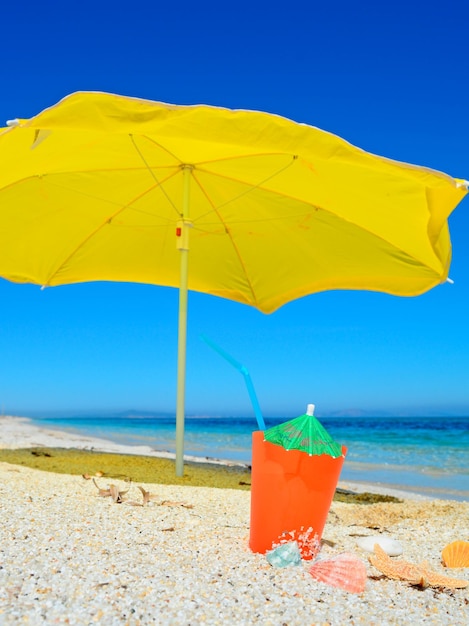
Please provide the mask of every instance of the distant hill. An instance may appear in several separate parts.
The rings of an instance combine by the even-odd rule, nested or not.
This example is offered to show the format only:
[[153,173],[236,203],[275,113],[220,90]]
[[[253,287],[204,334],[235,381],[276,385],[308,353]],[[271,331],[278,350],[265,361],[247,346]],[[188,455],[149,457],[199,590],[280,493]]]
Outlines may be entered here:
[[[396,408],[392,410],[373,409],[369,410],[351,407],[339,410],[319,410],[314,414],[319,418],[354,418],[381,417],[385,418],[400,417],[415,417],[432,418],[469,416],[469,408],[465,407],[441,408],[424,407],[402,408]],[[27,416],[34,418],[65,418],[76,417],[90,418],[94,417],[101,418],[148,419],[175,419],[175,411],[161,411],[137,409],[115,410],[105,410],[101,409],[93,410],[79,410],[69,409],[59,410],[55,409],[48,411],[43,410],[39,411],[19,409],[10,409],[8,414]],[[250,409],[231,416],[224,413],[218,413],[203,414],[187,411],[186,418],[207,417],[233,417],[240,418],[244,417],[254,419],[253,415]],[[264,414],[264,418],[279,418],[290,419],[300,415],[286,410],[283,414],[270,412]]]
[[318,416],[327,417],[389,417],[394,416],[396,414],[388,411],[378,410],[365,410],[357,408],[351,408],[342,410],[330,412],[318,413]]
[[134,409],[132,410],[128,410],[116,413],[112,413],[114,417],[127,418],[169,418],[174,417],[174,412],[163,412],[143,410],[138,410]]

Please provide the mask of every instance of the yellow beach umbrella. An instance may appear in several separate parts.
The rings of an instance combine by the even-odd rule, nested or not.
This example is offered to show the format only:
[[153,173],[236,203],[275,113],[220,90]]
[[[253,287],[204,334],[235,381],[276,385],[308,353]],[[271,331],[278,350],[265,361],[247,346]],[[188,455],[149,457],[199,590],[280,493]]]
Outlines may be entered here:
[[467,192],[467,184],[442,173],[372,155],[327,132],[271,114],[206,106],[179,106],[103,93],[74,93],[31,119],[10,121],[0,132],[0,276],[11,281],[51,286],[89,281],[132,281],[180,288],[178,370],[178,395],[176,413],[176,473],[183,474],[183,457],[187,289],[231,299],[269,312],[294,299],[328,289],[366,289],[406,296],[418,295],[447,280],[451,251],[447,218]]

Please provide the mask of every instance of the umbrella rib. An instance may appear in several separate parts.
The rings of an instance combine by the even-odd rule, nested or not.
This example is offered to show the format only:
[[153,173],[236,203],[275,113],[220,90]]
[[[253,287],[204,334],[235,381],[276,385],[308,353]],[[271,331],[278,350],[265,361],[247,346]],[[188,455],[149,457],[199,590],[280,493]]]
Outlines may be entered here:
[[[150,193],[157,188],[162,188],[162,185],[179,173],[180,170],[173,172],[162,181],[159,182],[158,185],[150,187],[140,194],[136,196],[124,206],[115,201],[82,191],[77,189],[64,186],[50,180],[51,175],[47,175],[47,181],[49,185],[87,197],[101,202],[105,202],[112,206],[119,206],[122,211],[127,210],[146,215],[151,215],[159,218],[167,222],[171,222],[167,217],[137,208],[132,206],[132,203]],[[112,219],[120,212],[118,212],[106,219]]]
[[240,264],[243,270],[243,273],[248,284],[254,302],[257,304],[257,298],[251,281],[249,278],[247,270],[239,250],[234,241],[227,226],[222,217],[218,212],[218,208],[214,206],[212,201],[210,197],[203,186],[197,178],[196,174],[197,170],[194,170],[192,174],[194,180],[209,203],[214,207],[213,211],[218,217],[223,226],[232,246]]
[[[257,184],[236,198],[234,198],[220,205],[216,206],[211,203],[213,207],[213,211],[209,211],[196,219],[200,219],[224,206],[255,189],[260,189],[281,197],[299,202],[333,216],[346,223],[359,228],[370,235],[386,243],[410,258],[415,260],[424,267],[440,276],[440,274],[432,267],[425,262],[393,243],[389,241],[384,237],[361,225],[359,225],[343,216],[339,215],[333,211],[318,205],[285,193],[260,186],[265,182],[273,178],[274,175],[269,177],[264,181]],[[209,170],[198,169],[211,175],[216,176],[222,179],[237,183],[246,184],[246,182],[223,174],[212,172]],[[259,221],[266,222],[272,219],[282,219],[286,216],[281,216],[277,218],[267,218],[248,220],[251,222]]]
[[196,166],[204,165],[208,165],[214,163],[220,163],[228,161],[233,161],[243,159],[265,157],[290,156],[294,160],[298,159],[298,155],[285,152],[262,152],[258,153],[242,154],[234,156],[229,156],[221,158],[211,159],[203,161],[198,161]]
[[[156,141],[152,138],[149,136],[145,134],[139,136],[143,137],[149,141],[151,143],[159,148],[179,163],[179,165],[183,165],[184,162],[181,159],[162,144]],[[138,152],[139,150],[136,145],[134,140],[134,144],[137,150]],[[130,134],[131,138],[135,137],[131,134]]]
[[[300,202],[310,207],[316,208],[333,215],[349,223],[353,223],[337,215],[334,212],[312,203],[283,192],[265,187],[262,186],[277,175],[289,168],[298,159],[295,155],[290,163],[266,178],[253,185],[250,185],[249,189],[219,205],[216,206],[211,203],[214,207],[213,211],[214,211],[221,208],[251,192],[257,189],[261,189],[276,196],[280,196],[283,198]],[[225,174],[217,173],[207,170],[198,167],[197,170],[218,178],[232,182],[247,185],[246,181]],[[212,211],[208,211],[196,219],[201,219],[212,212]],[[263,219],[261,220],[251,220],[254,221],[268,221],[268,219]]]
[[[75,247],[61,262],[49,276],[47,281],[43,284],[43,288],[49,285],[51,280],[64,266],[84,245],[106,226],[110,224],[115,217],[126,210],[137,210],[130,206],[135,201],[143,197],[155,189],[153,187],[146,190],[132,199],[129,203],[124,206],[119,206],[119,209],[115,211],[112,215],[106,216],[105,220],[76,245]],[[86,196],[96,198],[95,196],[74,190],[70,190],[76,193],[80,193]],[[53,183],[51,183],[63,189],[67,189],[67,187]],[[118,204],[108,200],[109,204]],[[169,178],[175,175],[173,172]],[[160,218],[168,221],[167,218]],[[97,200],[102,200],[99,196]]]
[[[220,158],[197,162],[194,166],[194,169],[200,169],[200,165],[206,165],[212,163],[218,163],[249,158],[255,158],[271,156],[285,156],[287,153],[279,152],[271,152],[267,153],[244,154],[231,157]],[[252,186],[251,188],[216,208],[221,208],[227,204],[236,200],[254,189],[259,188],[269,180],[273,178],[290,167],[297,158],[298,160],[298,155],[287,154],[292,159],[289,163],[261,181]],[[150,142],[179,162],[181,169],[185,162],[164,146],[147,135],[142,135]],[[129,135],[133,144],[142,161],[145,165],[156,182],[160,185],[160,182],[155,175],[153,170],[148,163],[140,149],[136,143],[133,135]],[[167,195],[161,186],[163,192],[175,210],[180,214],[180,212]],[[211,212],[210,211],[205,214],[198,217],[197,219],[201,219]],[[216,175],[211,172],[207,170],[209,174]]]
[[[164,188],[156,176],[153,170],[149,165],[143,154],[140,149],[137,145],[135,141],[134,137],[131,133],[129,136],[134,147],[142,161],[152,177],[155,181],[163,193],[170,204],[178,215],[181,215],[181,211],[177,208],[170,197],[166,192]],[[174,158],[178,160],[174,155],[165,148],[156,142],[152,142],[157,145]]]
[[[210,159],[203,161],[198,161],[190,163],[196,167],[213,163],[219,163],[227,161],[233,161],[243,159],[252,158],[282,156],[288,155],[294,159],[299,157],[295,154],[288,153],[283,151],[277,152],[264,152],[244,154],[234,155],[236,156],[218,157],[215,159]],[[174,159],[182,166],[185,164],[189,164],[186,160],[182,159],[168,149],[168,148],[151,137],[147,135],[140,135]]]
[[[221,204],[216,206],[213,210],[217,210],[235,201],[257,189],[263,188],[264,184],[293,165],[294,162],[298,157],[294,154],[291,161],[286,165],[259,182],[251,186],[243,192]],[[232,177],[225,176],[220,174],[216,174],[207,170],[201,169],[197,167],[200,171],[209,173],[213,176],[216,176],[236,182],[246,184],[244,181],[238,180]],[[212,212],[210,210],[196,219],[201,219]]]

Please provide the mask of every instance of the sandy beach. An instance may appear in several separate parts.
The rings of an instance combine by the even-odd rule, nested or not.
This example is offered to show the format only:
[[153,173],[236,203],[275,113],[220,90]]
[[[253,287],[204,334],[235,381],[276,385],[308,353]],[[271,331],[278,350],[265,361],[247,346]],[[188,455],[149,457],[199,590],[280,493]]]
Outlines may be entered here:
[[[354,594],[313,579],[309,572],[311,561],[284,568],[272,567],[264,555],[251,553],[249,546],[250,491],[134,482],[130,486],[121,480],[96,477],[96,484],[105,491],[111,483],[119,490],[129,489],[122,503],[100,494],[94,482],[77,475],[57,474],[2,462],[0,466],[1,487],[0,624],[182,624],[267,624],[271,625],[408,624],[464,625],[469,622],[469,587],[455,589],[439,586],[422,587],[405,581],[388,579],[368,561],[369,554],[356,544],[363,536],[377,536],[395,539],[402,545],[403,554],[392,559],[420,563],[426,559],[434,571],[453,578],[469,580],[469,569],[448,569],[442,565],[441,550],[452,541],[469,539],[469,502],[436,500],[393,490],[404,501],[364,505],[333,501],[324,533],[319,559],[328,559],[347,551],[357,556],[366,566],[367,579],[364,592]],[[1,448],[66,447],[151,456],[151,450],[130,450],[116,444],[37,428],[25,419],[1,417],[0,422]],[[343,488],[383,492],[379,486],[342,484]],[[152,498],[144,507],[140,487],[152,494]]]

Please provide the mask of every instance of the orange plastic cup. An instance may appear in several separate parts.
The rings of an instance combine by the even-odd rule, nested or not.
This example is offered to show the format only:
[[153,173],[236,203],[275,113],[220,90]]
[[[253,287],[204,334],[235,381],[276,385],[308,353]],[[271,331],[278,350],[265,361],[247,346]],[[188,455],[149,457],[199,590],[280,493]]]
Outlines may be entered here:
[[343,456],[336,458],[326,455],[309,455],[303,451],[295,450],[286,451],[283,447],[264,441],[264,431],[255,431],[252,438],[251,507],[250,537],[249,546],[253,552],[264,553],[272,548],[272,544],[277,542],[283,534],[291,532],[300,533],[300,529],[307,529],[311,527],[320,540],[324,528],[343,464],[347,448],[342,447]]

